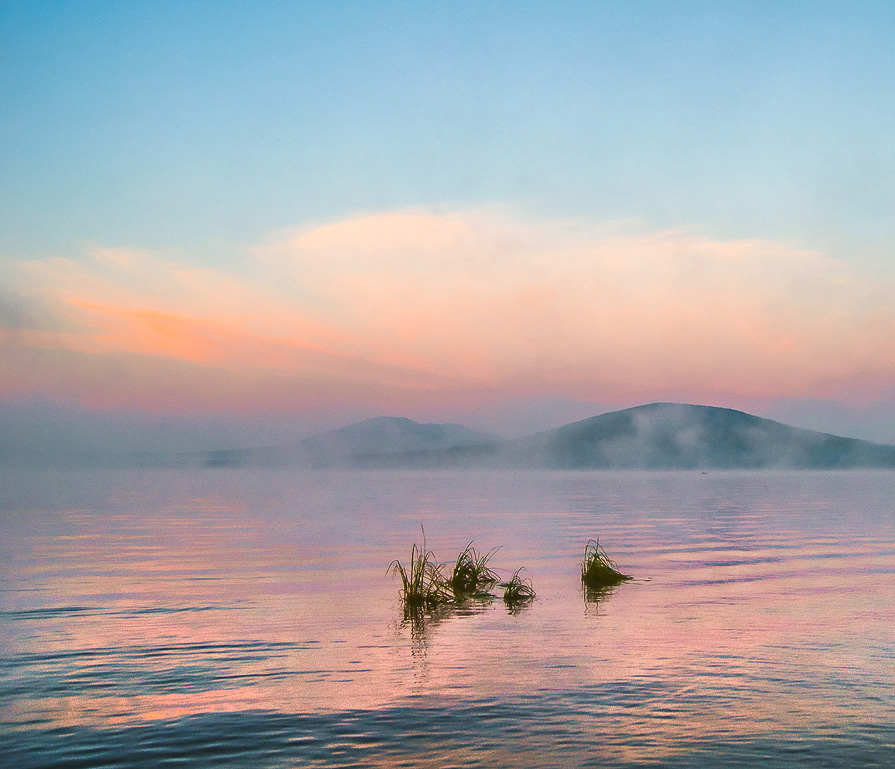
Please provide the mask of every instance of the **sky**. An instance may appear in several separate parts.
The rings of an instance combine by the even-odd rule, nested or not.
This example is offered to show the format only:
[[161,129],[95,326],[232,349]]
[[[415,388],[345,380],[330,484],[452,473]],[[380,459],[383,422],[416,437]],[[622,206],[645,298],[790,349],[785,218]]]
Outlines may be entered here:
[[5,446],[67,441],[129,449],[194,448],[277,443],[380,414],[462,424],[514,436],[644,402],[673,401],[733,407],[808,428],[895,444],[895,6],[888,2],[309,2],[12,2],[0,3],[0,414]]

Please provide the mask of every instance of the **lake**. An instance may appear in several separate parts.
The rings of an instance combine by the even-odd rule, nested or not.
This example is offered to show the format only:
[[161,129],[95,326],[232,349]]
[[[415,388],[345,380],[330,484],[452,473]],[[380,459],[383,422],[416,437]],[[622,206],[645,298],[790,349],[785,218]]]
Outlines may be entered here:
[[[3,471],[0,485],[0,765],[14,767],[530,767],[895,767],[895,472],[294,472],[278,470]],[[499,547],[491,562],[505,576],[522,566],[538,594],[529,605],[508,609],[500,598],[405,622],[397,583],[385,572],[393,558],[406,562],[422,528],[438,560],[450,561],[470,542],[482,550]],[[582,593],[577,565],[589,538],[596,536],[632,582],[590,599]]]

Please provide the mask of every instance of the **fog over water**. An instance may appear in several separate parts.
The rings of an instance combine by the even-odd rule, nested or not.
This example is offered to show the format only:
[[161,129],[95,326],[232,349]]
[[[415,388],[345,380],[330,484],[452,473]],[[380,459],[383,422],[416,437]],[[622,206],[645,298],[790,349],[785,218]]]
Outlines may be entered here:
[[[379,465],[429,467],[489,467],[496,466],[689,468],[700,467],[807,467],[894,466],[895,454],[852,440],[832,440],[830,432],[811,432],[728,409],[672,404],[637,407],[617,413],[610,410],[596,418],[582,405],[565,404],[565,414],[583,413],[588,417],[551,430],[519,434],[518,427],[503,435],[453,422],[445,423],[376,416],[345,425],[348,413],[341,414],[334,429],[326,429],[334,420],[322,414],[310,422],[283,416],[228,418],[131,413],[126,411],[96,412],[37,401],[28,407],[0,405],[0,466],[93,466],[237,464],[263,466]],[[491,444],[493,448],[469,451],[463,447]],[[884,423],[878,423],[876,435],[887,435]],[[853,424],[841,435],[858,436]],[[378,455],[393,456],[387,461],[372,458]]]

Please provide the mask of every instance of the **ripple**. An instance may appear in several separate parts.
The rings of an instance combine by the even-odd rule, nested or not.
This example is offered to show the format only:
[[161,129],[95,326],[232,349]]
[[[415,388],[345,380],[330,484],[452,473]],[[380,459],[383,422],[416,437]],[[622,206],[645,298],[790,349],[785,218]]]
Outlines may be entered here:
[[0,611],[0,619],[17,620],[36,620],[61,616],[94,613],[101,613],[105,610],[99,607],[81,606],[59,606],[57,607],[50,607],[30,609]]
[[[279,475],[139,475],[79,479],[92,489],[76,507],[0,519],[0,712],[0,765],[16,767],[246,766],[251,767],[537,767],[892,766],[895,677],[891,664],[895,621],[895,522],[890,511],[894,476],[730,475],[697,479],[687,474],[443,474]],[[439,556],[457,552],[473,537],[483,546],[499,545],[500,568],[526,565],[539,595],[526,611],[510,616],[500,600],[403,621],[396,585],[385,577],[385,565],[407,549],[422,522]],[[614,591],[583,593],[576,566],[587,538],[596,534],[635,580]]]
[[[314,767],[466,766],[471,767],[518,766],[559,767],[576,766],[627,767],[658,765],[670,767],[762,766],[777,767],[847,766],[853,769],[888,766],[895,757],[895,728],[890,724],[857,723],[851,726],[725,736],[725,730],[703,730],[703,734],[665,743],[648,725],[677,717],[674,706],[658,707],[644,717],[639,728],[619,729],[618,719],[606,717],[604,697],[589,689],[500,702],[491,700],[439,704],[417,703],[370,711],[343,711],[325,714],[289,714],[260,711],[199,715],[121,728],[20,729],[0,746],[0,762],[18,769],[49,769],[53,767],[149,767],[171,765],[186,767],[225,766],[280,767],[286,764]],[[627,691],[613,693],[640,701],[643,692]],[[511,737],[512,751],[507,753],[506,738]]]

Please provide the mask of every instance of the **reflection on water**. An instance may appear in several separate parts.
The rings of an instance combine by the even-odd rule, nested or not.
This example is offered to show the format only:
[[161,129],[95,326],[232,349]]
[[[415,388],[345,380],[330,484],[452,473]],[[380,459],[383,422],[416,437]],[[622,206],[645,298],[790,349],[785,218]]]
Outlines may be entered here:
[[[879,766],[895,765],[895,518],[893,473],[380,473],[293,475],[284,472],[36,473],[7,480],[0,528],[0,765],[156,766],[162,763],[241,766]],[[523,563],[538,595],[534,601],[509,607],[499,597],[407,615],[385,566],[410,545],[424,523],[430,546],[447,561],[472,539],[488,547],[501,545],[492,562],[504,580]],[[578,567],[584,542],[596,536],[634,581],[596,592],[582,589]]]
[[618,585],[598,587],[590,587],[582,584],[582,591],[585,601],[585,612],[597,610],[599,602],[606,600],[615,594],[620,589]]
[[409,631],[411,639],[425,641],[426,636],[435,632],[439,625],[450,618],[459,617],[466,617],[481,613],[491,606],[496,596],[488,595],[480,595],[473,598],[468,598],[458,604],[443,604],[431,609],[420,607],[403,607],[403,618],[400,627]]
[[510,601],[506,601],[504,605],[508,614],[511,616],[516,617],[530,609],[534,598],[524,599]]

